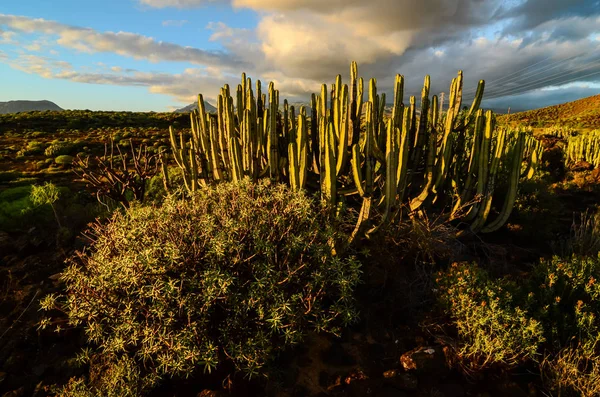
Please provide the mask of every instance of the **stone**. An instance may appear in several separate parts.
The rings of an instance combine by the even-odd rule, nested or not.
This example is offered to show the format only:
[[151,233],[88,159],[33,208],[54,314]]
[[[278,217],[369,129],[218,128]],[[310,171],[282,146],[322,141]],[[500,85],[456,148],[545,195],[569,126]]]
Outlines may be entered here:
[[448,370],[446,359],[442,346],[436,346],[434,347],[419,347],[403,354],[400,358],[400,363],[406,371],[431,372],[439,372]]

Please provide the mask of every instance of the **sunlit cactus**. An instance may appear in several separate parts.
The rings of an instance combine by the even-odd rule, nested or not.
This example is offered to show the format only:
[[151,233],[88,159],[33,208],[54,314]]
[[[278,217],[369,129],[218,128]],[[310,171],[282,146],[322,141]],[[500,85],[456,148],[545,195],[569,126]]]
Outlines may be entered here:
[[[404,103],[404,75],[395,76],[390,110],[386,109],[386,93],[378,91],[377,80],[369,79],[367,101],[363,98],[364,80],[359,77],[356,63],[352,61],[348,85],[339,74],[331,86],[322,83],[320,93],[312,94],[309,106],[296,109],[285,100],[279,101],[279,92],[271,81],[265,95],[260,81],[256,81],[256,96],[250,78],[243,74],[233,99],[228,84],[223,87],[217,99],[217,115],[208,115],[200,95],[197,109],[191,114],[192,133],[189,137],[171,132],[172,153],[176,163],[183,171],[185,187],[191,191],[219,181],[267,178],[290,185],[293,189],[319,193],[324,203],[333,209],[332,214],[339,217],[339,208],[355,208],[359,216],[348,241],[370,236],[382,226],[418,211],[436,212],[451,221],[455,219],[469,226],[461,233],[495,231],[505,223],[513,207],[520,177],[533,178],[541,160],[541,147],[538,141],[519,132],[496,128],[493,112],[480,110],[485,84],[480,80],[471,107],[462,109],[463,77],[461,70],[452,81],[447,112],[441,118],[437,96],[432,97],[430,76],[425,77],[419,103],[414,96]],[[573,142],[568,151],[568,162],[589,154],[590,158],[600,162],[600,145],[595,141]],[[496,181],[507,183],[505,198],[496,198]],[[490,215],[498,213],[494,220],[488,223]]]

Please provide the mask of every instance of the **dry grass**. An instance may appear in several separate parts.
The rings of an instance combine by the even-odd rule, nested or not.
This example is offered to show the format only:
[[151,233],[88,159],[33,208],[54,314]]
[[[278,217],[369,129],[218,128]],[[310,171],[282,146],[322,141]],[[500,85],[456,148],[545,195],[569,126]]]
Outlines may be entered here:
[[581,347],[571,348],[562,349],[554,358],[547,357],[542,364],[542,374],[544,382],[548,388],[555,392],[560,396],[569,395],[573,395],[589,397],[600,395],[600,356],[591,352],[587,349]]

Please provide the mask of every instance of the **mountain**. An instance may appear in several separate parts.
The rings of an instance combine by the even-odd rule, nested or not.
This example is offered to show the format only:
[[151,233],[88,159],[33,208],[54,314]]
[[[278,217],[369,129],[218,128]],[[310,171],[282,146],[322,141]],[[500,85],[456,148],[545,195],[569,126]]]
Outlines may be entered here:
[[499,121],[510,123],[523,123],[537,127],[544,127],[558,124],[578,128],[600,128],[600,95],[593,96],[566,103],[533,110],[506,115],[498,116]]
[[[191,112],[198,107],[198,103],[196,102],[191,104],[180,109],[175,110],[174,112],[177,113],[189,113]],[[204,101],[205,109],[208,113],[213,113],[217,112],[217,108],[212,105],[206,101]]]
[[16,101],[0,102],[0,114],[15,113],[21,112],[36,111],[61,111],[64,110],[54,103],[50,101],[44,100],[37,101],[19,100],[14,100]]

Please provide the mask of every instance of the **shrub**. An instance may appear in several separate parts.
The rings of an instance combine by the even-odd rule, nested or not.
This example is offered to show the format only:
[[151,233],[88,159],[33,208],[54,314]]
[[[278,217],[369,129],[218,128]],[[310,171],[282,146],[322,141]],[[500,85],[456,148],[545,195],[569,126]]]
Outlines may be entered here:
[[[68,289],[63,306],[72,324],[84,326],[90,342],[97,344],[102,354],[135,359],[145,385],[151,385],[157,377],[189,374],[198,369],[209,371],[228,362],[249,376],[259,374],[278,352],[301,341],[308,331],[340,332],[340,327],[357,318],[352,293],[359,280],[359,265],[356,261],[333,256],[330,244],[336,236],[304,194],[291,191],[281,185],[243,183],[229,183],[202,190],[186,201],[169,197],[160,208],[135,206],[117,214],[105,226],[95,225],[93,232],[97,237],[92,252],[79,254],[62,275]],[[50,295],[42,302],[45,308],[54,307],[61,299]]]
[[539,262],[528,276],[517,284],[504,279],[491,280],[485,271],[473,265],[455,265],[437,279],[440,290],[440,299],[455,322],[459,337],[459,358],[466,358],[471,367],[482,367],[482,357],[485,363],[517,363],[523,359],[533,359],[540,354],[544,355],[541,369],[548,387],[562,395],[566,393],[589,396],[597,395],[600,378],[600,283],[600,258],[574,256],[566,259],[557,257]]
[[66,142],[56,142],[47,147],[44,152],[45,156],[50,157],[54,157],[62,155],[68,155],[72,153],[76,148],[72,143]]
[[70,165],[73,163],[74,159],[74,157],[69,155],[63,155],[56,157],[54,160],[56,164],[63,165]]
[[540,262],[535,268],[529,284],[529,294],[527,298],[527,306],[530,312],[543,322],[546,327],[547,338],[552,350],[557,351],[574,343],[593,350],[600,340],[600,284],[596,281],[600,279],[600,260],[596,258],[574,256],[566,259],[555,257],[550,260]]
[[472,370],[480,370],[495,365],[511,367],[528,360],[535,359],[540,345],[544,340],[542,324],[530,316],[514,302],[514,286],[504,280],[491,280],[486,272],[475,265],[461,264],[453,264],[447,272],[440,273],[436,281],[439,287],[440,301],[454,321],[458,332],[459,342],[456,352],[457,357],[463,365]]
[[580,347],[569,347],[560,351],[555,357],[545,360],[542,367],[545,384],[558,395],[589,396],[596,396],[600,395],[600,355],[588,349]]

